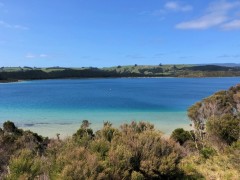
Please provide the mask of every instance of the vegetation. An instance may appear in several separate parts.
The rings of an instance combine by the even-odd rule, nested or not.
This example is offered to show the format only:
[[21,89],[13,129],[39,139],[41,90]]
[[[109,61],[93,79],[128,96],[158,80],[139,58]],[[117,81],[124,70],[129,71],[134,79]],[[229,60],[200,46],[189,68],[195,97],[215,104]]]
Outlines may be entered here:
[[177,142],[179,142],[180,145],[182,145],[186,142],[192,140],[194,140],[194,133],[191,131],[186,131],[182,128],[179,128],[175,129],[172,133],[171,138]]
[[216,140],[216,139],[221,141],[230,145],[238,140],[240,135],[240,119],[229,114],[226,114],[219,118],[214,117],[210,118],[207,122],[207,127],[206,127],[208,134],[210,138]]
[[194,125],[195,141],[197,149],[198,154],[192,155],[185,158],[180,165],[186,174],[193,174],[196,172],[202,175],[207,179],[240,179],[240,170],[239,168],[240,160],[239,156],[240,150],[240,85],[236,85],[235,87],[231,87],[228,91],[220,91],[196,104],[189,108],[188,114]]
[[[183,176],[182,172],[178,165],[183,157],[183,152],[180,145],[169,139],[165,139],[160,131],[155,130],[152,124],[141,122],[137,123],[125,124],[118,129],[113,128],[110,122],[105,122],[103,128],[95,133],[90,129],[88,121],[85,120],[79,129],[71,138],[64,140],[53,139],[47,142],[47,148],[43,148],[43,152],[39,153],[39,146],[43,140],[42,138],[38,139],[30,138],[26,140],[27,133],[32,134],[32,133],[15,128],[10,134],[5,134],[11,132],[4,128],[1,139],[7,138],[4,136],[9,136],[15,140],[11,144],[11,153],[5,148],[4,153],[10,153],[7,159],[4,160],[3,169],[2,173],[6,179],[32,179],[42,177],[53,179],[175,179]],[[14,126],[13,122],[5,122],[4,127],[10,124]],[[22,147],[17,143],[21,138]],[[1,143],[1,148],[5,147],[6,143]],[[23,132],[20,135],[16,134],[17,131]],[[29,142],[33,146],[26,146]],[[7,170],[7,164],[9,169]],[[16,146],[17,148],[12,148]]]
[[[240,84],[232,87],[227,91],[220,91],[198,103],[189,108],[188,115],[193,122],[197,135],[198,133],[198,138],[202,139],[207,137],[209,138],[214,136],[218,139],[223,140],[227,143],[230,144],[235,141],[239,138],[240,130],[239,124],[240,122]],[[215,140],[211,141],[215,143]]]
[[18,157],[28,157],[20,153],[21,151],[25,149],[25,153],[29,154],[29,152],[35,154],[39,157],[43,155],[47,147],[48,142],[48,138],[43,138],[43,137],[29,131],[24,131],[20,129],[17,128],[12,122],[8,121],[3,124],[3,129],[0,128],[0,180],[2,175],[6,174],[9,170],[8,171],[7,165],[11,164],[14,165],[9,167],[15,167],[12,169],[10,169],[10,172],[14,171],[22,173],[22,170],[16,170],[15,165],[16,163],[22,165],[22,163],[30,164],[29,159],[25,159],[26,162],[21,162],[13,160],[13,156]]
[[48,68],[16,67],[4,67],[0,68],[0,82],[11,82],[19,80],[47,79],[72,78],[87,78],[118,77],[215,77],[236,76],[240,76],[240,67],[229,67],[213,65],[204,65],[200,66],[194,65],[166,65],[146,66],[136,64],[132,66],[119,66],[107,68],[95,68],[91,67],[87,68],[84,67],[80,68],[75,68],[53,67]]
[[69,179],[73,180],[86,179],[128,179],[132,180],[151,179],[221,179],[238,180],[240,172],[239,166],[240,162],[239,154],[240,152],[240,129],[239,108],[240,106],[239,95],[240,90],[239,85],[229,89],[228,91],[223,91],[201,101],[189,108],[189,116],[193,122],[193,130],[187,131],[181,128],[174,130],[170,138],[164,137],[162,133],[154,128],[154,126],[145,122],[133,122],[129,124],[124,124],[118,128],[113,128],[111,122],[105,122],[100,130],[95,132],[91,129],[89,121],[85,120],[77,131],[73,136],[63,140],[58,138],[54,139],[44,138],[32,132],[19,129],[10,121],[5,122],[0,130],[0,179],[57,179]]

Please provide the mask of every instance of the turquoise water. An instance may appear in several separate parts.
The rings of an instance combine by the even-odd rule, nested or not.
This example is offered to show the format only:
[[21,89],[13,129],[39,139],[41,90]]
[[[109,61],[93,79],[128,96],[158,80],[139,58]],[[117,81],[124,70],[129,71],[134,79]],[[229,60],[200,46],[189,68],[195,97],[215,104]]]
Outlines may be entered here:
[[72,135],[79,127],[83,119],[86,119],[90,121],[94,130],[101,128],[104,121],[110,121],[117,127],[123,123],[134,121],[147,121],[152,123],[160,130],[168,134],[174,129],[178,127],[184,127],[188,128],[189,121],[186,115],[187,108],[196,102],[220,90],[224,90],[240,82],[240,78],[236,78],[130,78],[108,79],[79,79],[57,80],[48,80],[30,81],[18,83],[0,84],[0,123],[9,120],[13,121],[20,127],[24,129],[29,129],[43,135],[52,137],[59,133],[63,136]]

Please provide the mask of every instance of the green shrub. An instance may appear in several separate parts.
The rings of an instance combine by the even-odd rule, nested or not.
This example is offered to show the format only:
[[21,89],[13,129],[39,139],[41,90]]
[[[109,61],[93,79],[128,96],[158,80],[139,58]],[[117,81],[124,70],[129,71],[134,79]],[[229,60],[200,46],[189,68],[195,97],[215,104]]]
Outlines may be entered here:
[[95,153],[99,154],[100,157],[104,159],[107,155],[108,152],[110,148],[110,143],[107,141],[101,139],[99,140],[92,141],[92,143],[91,143],[89,148],[91,148],[89,149]]
[[19,155],[17,155],[13,156],[10,161],[9,166],[10,173],[7,177],[7,179],[12,180],[19,179],[24,176],[27,179],[33,179],[42,174],[42,171],[41,166],[42,166],[40,158],[34,155],[30,150],[26,149],[23,150],[22,149]]
[[240,129],[240,118],[234,116],[230,114],[227,114],[221,117],[216,117],[210,118],[207,122],[207,131],[211,136],[215,136],[230,145],[234,142],[235,142],[239,139]]
[[144,180],[145,179],[143,175],[139,172],[133,171],[131,175],[131,180]]
[[205,147],[201,149],[200,152],[201,156],[206,159],[208,159],[216,154],[216,151],[213,149],[209,147]]
[[193,140],[194,134],[192,132],[188,131],[186,131],[182,128],[178,128],[174,130],[171,135],[171,138],[177,142],[179,142],[181,146],[182,145],[187,141],[190,140]]
[[4,122],[3,126],[3,130],[6,132],[10,132],[11,133],[15,132],[17,128],[16,127],[14,123],[10,121],[5,121],[7,122]]
[[94,136],[93,130],[90,128],[89,127],[90,123],[86,120],[83,120],[81,127],[79,128],[75,134],[73,134],[73,138],[75,142],[76,142],[80,145],[87,147],[93,138]]
[[104,176],[100,173],[102,173],[103,169],[96,155],[92,153],[87,149],[83,147],[78,147],[74,144],[69,143],[64,147],[59,150],[55,160],[53,160],[54,163],[52,164],[50,172],[50,177],[57,179],[70,179],[74,180],[83,179],[83,180],[88,179],[96,179],[101,176]]

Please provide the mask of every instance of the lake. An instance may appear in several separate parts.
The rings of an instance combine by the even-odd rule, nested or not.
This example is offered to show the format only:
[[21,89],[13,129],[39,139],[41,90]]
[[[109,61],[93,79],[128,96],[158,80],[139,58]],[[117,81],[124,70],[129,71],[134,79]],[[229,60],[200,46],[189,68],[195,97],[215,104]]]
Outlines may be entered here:
[[110,121],[116,127],[124,123],[128,123],[132,121],[146,121],[154,124],[156,128],[168,134],[177,127],[189,128],[190,121],[188,120],[187,113],[188,107],[206,97],[220,90],[225,90],[234,85],[240,82],[240,77],[234,77],[232,78],[128,78],[106,79],[70,79],[29,81],[14,83],[0,84],[0,125],[7,120],[15,122],[18,127],[31,130],[45,136],[55,137],[58,132],[61,137],[72,135],[80,127],[82,120],[88,119],[91,123],[91,127],[95,130],[100,129],[103,125],[103,121]]

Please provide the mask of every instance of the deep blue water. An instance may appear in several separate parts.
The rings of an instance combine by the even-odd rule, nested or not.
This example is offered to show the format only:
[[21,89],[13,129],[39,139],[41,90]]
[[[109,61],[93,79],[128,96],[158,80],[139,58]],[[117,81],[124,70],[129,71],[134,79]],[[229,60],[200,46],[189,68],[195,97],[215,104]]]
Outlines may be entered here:
[[[80,123],[83,119],[87,119],[97,126],[105,120],[109,120],[113,123],[119,124],[133,120],[147,120],[159,127],[165,123],[164,129],[168,132],[167,125],[175,122],[175,124],[187,124],[186,115],[187,108],[196,102],[220,90],[225,90],[234,85],[240,82],[240,78],[235,78],[133,78],[111,79],[89,79],[55,80],[48,80],[30,81],[18,83],[0,84],[0,124],[9,118],[22,127],[33,129],[46,134],[47,129],[39,130],[41,124],[60,124],[63,132],[65,128],[70,128],[66,131],[72,132],[74,128],[69,126],[62,126],[68,124]],[[54,131],[53,127],[50,131]]]

